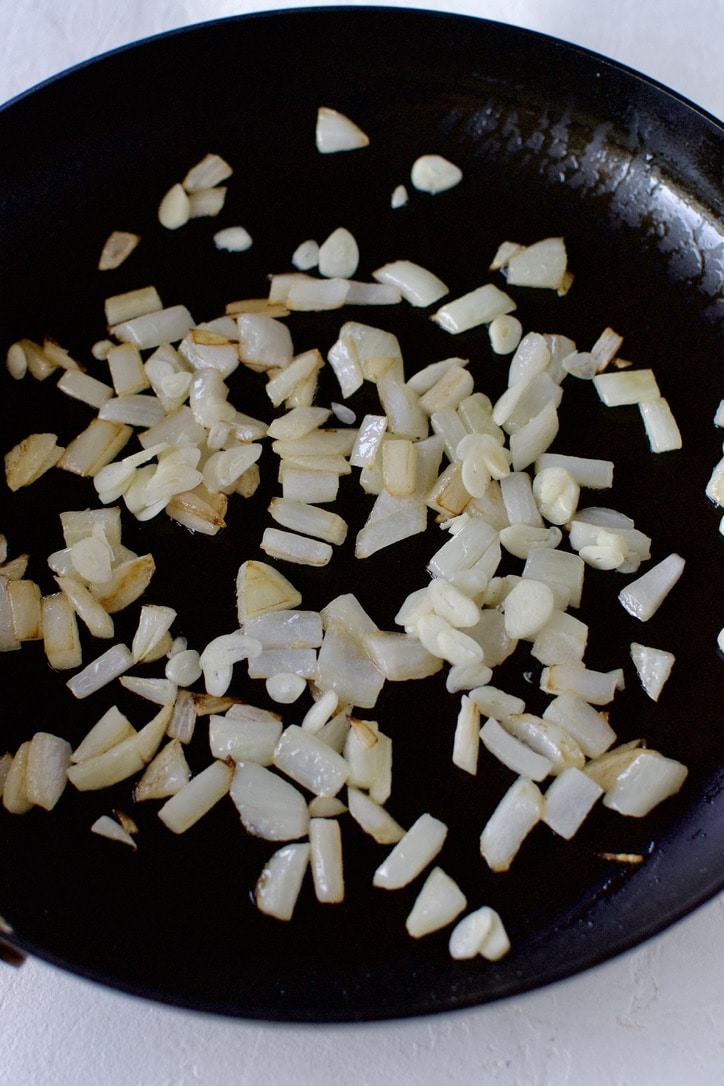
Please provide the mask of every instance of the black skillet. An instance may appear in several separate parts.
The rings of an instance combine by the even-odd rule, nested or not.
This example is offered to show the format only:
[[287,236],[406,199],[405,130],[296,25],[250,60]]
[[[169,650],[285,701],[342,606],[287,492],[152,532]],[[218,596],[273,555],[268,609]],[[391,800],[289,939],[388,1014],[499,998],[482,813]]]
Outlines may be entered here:
[[[492,876],[477,854],[477,834],[512,778],[484,756],[475,781],[451,767],[449,755],[457,701],[433,681],[386,691],[375,714],[396,742],[395,787],[389,810],[407,825],[425,808],[447,821],[451,832],[439,861],[458,881],[472,905],[493,904],[505,918],[514,948],[500,963],[451,961],[445,932],[413,942],[403,924],[421,881],[396,894],[371,890],[370,877],[383,852],[352,825],[346,826],[347,902],[319,907],[307,885],[291,924],[260,917],[250,899],[254,881],[271,848],[244,835],[231,803],[222,804],[183,838],[171,837],[149,808],[133,807],[129,785],[82,796],[69,788],[52,814],[0,815],[0,909],[14,947],[116,988],[173,1004],[244,1017],[313,1022],[401,1017],[479,1004],[547,984],[633,947],[706,901],[722,887],[721,718],[722,666],[715,639],[722,622],[719,517],[703,491],[722,444],[711,420],[722,395],[722,125],[670,92],[608,60],[539,35],[473,19],[405,10],[325,8],[233,19],[163,36],[94,61],[14,101],[0,113],[1,345],[49,334],[90,365],[89,345],[104,335],[104,296],[154,282],[166,303],[186,302],[198,321],[216,317],[230,299],[265,293],[267,273],[288,270],[295,245],[344,224],[360,239],[362,277],[387,260],[406,257],[433,268],[457,295],[483,282],[498,242],[564,235],[576,281],[568,295],[518,290],[518,312],[526,329],[566,333],[585,349],[608,323],[625,336],[624,357],[654,369],[684,432],[682,453],[650,456],[635,407],[606,411],[584,383],[568,381],[557,448],[616,460],[615,490],[597,499],[627,511],[654,540],[655,560],[676,549],[687,558],[686,577],[647,628],[625,615],[615,598],[623,577],[591,574],[581,614],[593,624],[587,663],[593,667],[625,666],[627,685],[611,717],[621,740],[639,737],[690,766],[684,789],[643,820],[624,819],[600,807],[568,845],[539,826],[527,841],[509,874]],[[178,607],[178,630],[197,645],[234,625],[233,578],[239,562],[257,552],[272,482],[250,502],[237,504],[226,531],[215,540],[194,537],[160,517],[144,528],[125,520],[127,545],[155,553],[159,569],[147,598]],[[114,699],[140,725],[152,714],[144,702],[107,691],[76,704],[33,644],[1,660],[2,748],[13,749],[40,727],[76,741]],[[356,565],[347,545],[323,575],[290,569],[309,606],[320,606],[351,583],[380,626],[389,628],[403,593],[422,584],[425,558],[441,541],[436,532]],[[93,503],[91,484],[56,471],[12,499],[3,488],[1,521],[12,553],[31,552],[30,574],[53,590],[42,556],[61,544],[56,512]],[[409,371],[452,353],[472,358],[481,386],[494,397],[504,388],[506,362],[491,355],[484,330],[452,338],[407,306],[350,315],[397,331]],[[235,169],[219,221],[199,220],[173,234],[159,228],[155,214],[161,195],[209,150],[223,154]],[[2,452],[32,430],[54,429],[64,442],[85,425],[89,414],[46,383],[14,383],[2,372]],[[407,208],[391,212],[390,195],[425,151],[443,154],[463,168],[459,187],[435,198],[413,191]],[[313,144],[319,104],[349,113],[371,137],[366,151],[320,157]],[[671,649],[678,661],[658,707],[643,696],[627,657],[632,639]],[[94,818],[117,807],[136,817],[140,830],[137,855],[88,833]],[[95,271],[100,246],[112,229],[137,230],[144,238],[134,255],[115,273]],[[332,345],[340,317],[301,315],[291,321],[296,350]],[[256,242],[245,254],[219,254],[210,240],[215,228],[242,222]],[[496,680],[541,707],[525,653]],[[265,411],[264,393],[246,370],[231,382],[248,412]],[[344,513],[358,526],[369,504],[346,488]],[[209,760],[202,727],[188,752],[194,770]],[[601,858],[611,852],[644,855],[637,867]],[[236,693],[264,702],[264,692],[237,679]],[[136,610],[118,621],[119,637],[132,637]],[[360,413],[373,405],[366,391],[351,402]]]

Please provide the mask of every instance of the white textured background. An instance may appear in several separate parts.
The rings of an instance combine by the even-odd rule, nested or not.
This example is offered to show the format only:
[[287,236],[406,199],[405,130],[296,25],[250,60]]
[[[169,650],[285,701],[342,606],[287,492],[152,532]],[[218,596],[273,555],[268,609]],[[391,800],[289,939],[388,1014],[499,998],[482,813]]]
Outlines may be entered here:
[[[95,986],[32,960],[17,971],[0,964],[0,1083],[5,1086],[192,1086],[441,1086],[464,1083],[504,1086],[721,1086],[724,1082],[723,899],[719,898],[647,945],[584,975],[500,1005],[426,1019],[369,1026],[285,1027],[220,1020],[145,1003]],[[724,117],[724,0],[469,0],[429,3],[395,5],[433,8],[495,19],[552,34],[617,59],[675,89],[720,118]],[[0,0],[0,103],[49,76],[87,58],[145,36],[212,18],[304,4],[234,0]]]

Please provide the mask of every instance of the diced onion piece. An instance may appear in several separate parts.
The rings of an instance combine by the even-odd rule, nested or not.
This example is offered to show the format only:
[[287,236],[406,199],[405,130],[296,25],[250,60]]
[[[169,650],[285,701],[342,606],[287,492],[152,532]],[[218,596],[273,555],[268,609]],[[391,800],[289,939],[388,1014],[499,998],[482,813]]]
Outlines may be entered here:
[[133,796],[135,803],[150,799],[164,799],[177,793],[189,782],[190,772],[184,753],[182,743],[177,739],[172,739],[153,759],[148,765],[143,775],[134,788]]
[[480,838],[480,851],[492,871],[507,871],[526,837],[544,815],[544,799],[540,791],[532,781],[520,776],[511,786],[503,797],[486,824]]
[[244,631],[247,635],[259,641],[264,648],[315,648],[321,645],[323,634],[321,617],[318,612],[289,609],[265,612],[265,613],[250,617],[244,621]]
[[[61,670],[66,670],[79,666],[82,661],[82,652],[75,613],[66,595],[61,593],[44,596],[41,600],[41,619],[45,654],[51,667]],[[12,648],[15,644],[9,644],[6,639],[4,648]]]
[[359,261],[359,250],[356,240],[349,230],[344,227],[339,227],[331,233],[319,247],[318,260],[318,269],[320,274],[326,278],[340,277],[346,279],[351,278],[356,272]]
[[669,677],[675,661],[674,655],[667,651],[632,642],[630,647],[631,657],[644,690],[652,700],[657,701],[665,684]]
[[357,124],[344,114],[328,107],[319,107],[317,114],[315,137],[317,150],[323,154],[359,149],[369,145],[369,138]]
[[104,244],[98,263],[98,269],[102,271],[115,269],[122,264],[138,245],[141,239],[138,234],[122,231],[113,231],[109,236]]
[[491,346],[495,354],[501,355],[510,354],[518,347],[522,334],[522,324],[517,318],[509,314],[501,314],[491,321],[488,329]]
[[155,571],[155,563],[151,554],[147,554],[118,563],[114,568],[108,581],[100,583],[93,583],[90,587],[93,594],[109,613],[115,613],[124,609],[141,596],[148,586]]
[[502,722],[506,730],[536,752],[549,759],[552,765],[551,773],[556,776],[570,767],[581,768],[585,765],[585,757],[578,743],[562,726],[550,720],[545,720],[529,712],[505,717]]
[[395,844],[403,838],[405,832],[386,810],[365,792],[353,787],[349,786],[347,790],[347,798],[350,814],[365,832],[372,836],[378,844]]
[[567,840],[573,837],[597,800],[603,793],[603,789],[590,777],[583,773],[579,767],[569,767],[558,775],[546,791],[543,821],[557,834]]
[[57,435],[48,433],[36,433],[28,436],[6,453],[4,458],[6,482],[10,491],[15,491],[36,481],[47,471],[58,463],[65,450],[57,445]]
[[181,687],[189,687],[200,678],[202,671],[199,658],[199,653],[195,650],[187,649],[173,655],[166,665],[165,672],[166,677]]
[[230,758],[235,762],[252,762],[262,765],[272,765],[275,749],[282,732],[282,722],[277,714],[253,706],[237,705],[225,715],[212,714],[209,723],[209,741],[211,752],[215,758],[223,760]]
[[67,370],[58,382],[57,388],[70,397],[78,400],[98,409],[113,396],[113,391],[107,384],[79,370]]
[[510,950],[510,942],[499,914],[493,909],[487,906],[483,906],[459,921],[450,936],[449,947],[451,957],[458,960],[470,959],[479,954],[491,961],[500,960]]
[[588,638],[588,626],[566,611],[555,610],[550,620],[537,634],[531,648],[531,655],[543,665],[565,664],[573,665],[583,660]]
[[155,648],[169,630],[177,615],[176,611],[170,607],[152,604],[141,607],[138,624],[131,646],[134,663],[150,661],[157,658]]
[[217,185],[231,176],[233,172],[232,168],[220,155],[213,153],[208,153],[194,166],[187,173],[182,183],[185,190],[190,193],[212,187]]
[[6,772],[2,793],[3,807],[9,812],[15,814],[23,814],[31,810],[33,805],[27,794],[26,784],[28,755],[31,741],[29,740],[20,744]]
[[33,804],[39,806],[48,811],[53,809],[60,798],[67,784],[67,770],[70,764],[71,746],[66,740],[47,732],[38,731],[34,734],[27,752],[26,776],[25,787],[28,800]]
[[301,271],[307,271],[311,270],[317,266],[319,258],[319,245],[315,240],[310,239],[301,243],[295,250],[292,256],[292,265]]
[[522,579],[507,596],[504,603],[505,629],[507,636],[514,639],[532,640],[550,620],[554,612],[555,602],[553,592],[549,586],[543,582],[531,579]]
[[296,725],[290,725],[282,733],[274,753],[274,765],[287,776],[315,794],[322,796],[335,796],[340,790],[349,776],[349,768],[344,758],[331,749],[328,745],[316,736]]
[[320,567],[328,564],[332,556],[332,547],[328,543],[304,537],[298,534],[271,528],[267,528],[264,532],[260,546],[263,551],[271,557],[298,564]]
[[567,255],[563,237],[543,239],[512,254],[507,261],[507,281],[510,285],[545,288],[560,289],[567,267]]
[[492,717],[497,720],[509,715],[525,712],[525,703],[522,699],[497,688],[486,684],[470,690],[469,695],[478,707],[482,715]]
[[663,397],[639,402],[639,408],[652,453],[658,453],[680,449],[682,445],[682,439],[680,431],[667,400]]
[[399,289],[402,296],[407,302],[416,307],[426,307],[433,304],[448,293],[448,288],[442,280],[429,270],[409,260],[398,260],[384,265],[373,272],[373,278],[382,283],[391,285]]
[[392,209],[398,209],[405,206],[409,200],[409,196],[406,187],[402,184],[395,187],[392,193],[390,205]]
[[514,471],[519,473],[536,461],[541,454],[546,451],[558,433],[559,421],[555,404],[551,401],[544,406],[539,413],[510,437],[510,449]]
[[100,689],[124,673],[133,663],[133,656],[128,647],[122,644],[113,646],[70,679],[66,685],[76,698],[84,698]]
[[497,317],[512,312],[516,307],[516,302],[493,284],[486,284],[442,306],[432,317],[439,326],[452,334],[457,334],[482,324],[489,323]]
[[724,506],[724,456],[716,465],[713,470],[705,491],[707,497],[718,506]]
[[636,580],[628,584],[618,595],[619,600],[626,611],[641,621],[647,621],[658,609],[683,573],[685,561],[679,554],[672,553]]
[[70,759],[75,764],[104,753],[118,743],[135,735],[135,730],[126,717],[116,706],[112,706],[96,723],[84,737],[73,752]]
[[123,674],[119,680],[121,685],[130,691],[156,704],[165,705],[172,704],[176,698],[177,690],[176,684],[165,678],[150,678],[138,676],[132,676]]
[[453,746],[452,763],[471,775],[476,775],[480,741],[479,737],[480,727],[480,710],[473,700],[467,695],[462,695],[461,704],[457,719]]
[[578,695],[572,692],[563,692],[550,702],[543,714],[543,719],[556,721],[575,739],[587,757],[596,759],[615,742],[616,736],[605,715],[600,712]]
[[169,307],[122,322],[113,326],[111,330],[116,337],[122,341],[134,344],[140,350],[155,348],[162,344],[179,342],[190,332],[195,323],[187,308],[183,304]]
[[607,327],[598,338],[592,347],[590,352],[593,356],[595,360],[597,372],[601,373],[615,357],[619,349],[623,342],[623,338],[611,328]]
[[[5,635],[0,634],[0,651],[3,651],[3,642],[7,641],[8,647],[12,646],[14,639],[18,642],[42,639],[41,595],[39,586],[32,580],[20,579],[8,579],[0,592],[0,626],[6,629]],[[10,606],[12,635],[6,625],[7,608],[5,605],[6,599]]]
[[159,817],[169,829],[178,834],[186,831],[210,810],[229,790],[233,776],[234,770],[224,762],[217,760],[193,777],[161,807],[158,813]]
[[637,404],[647,401],[660,400],[660,394],[654,373],[649,369],[597,374],[593,379],[593,383],[602,402],[610,407],[615,406]]
[[503,764],[517,774],[536,781],[542,780],[553,772],[553,765],[549,758],[533,750],[525,743],[513,736],[495,718],[489,718],[480,731],[480,737],[485,747]]
[[335,691],[331,690],[323,693],[305,715],[302,721],[302,728],[314,734],[320,732],[325,725],[334,714],[338,706],[338,697]]
[[642,749],[618,775],[612,787],[607,788],[603,801],[604,805],[613,809],[624,815],[643,818],[654,807],[680,790],[688,773],[687,767],[678,761],[666,757],[655,751]]
[[[282,497],[277,497],[272,499],[268,510],[273,519],[279,524],[297,533],[302,533],[334,545],[342,545],[347,534],[347,523],[339,515],[332,512],[304,502]],[[268,549],[263,542],[262,549]]]
[[542,516],[551,524],[560,525],[568,523],[576,511],[580,493],[580,487],[573,475],[564,467],[547,467],[537,472],[533,481],[533,492]]
[[225,694],[231,681],[234,664],[260,656],[262,649],[260,642],[244,634],[241,629],[230,634],[219,636],[208,643],[201,654],[199,663],[203,673],[207,693],[217,696]]
[[269,769],[251,762],[242,762],[237,765],[230,791],[231,797],[240,814],[242,823],[247,831],[253,835],[269,840],[293,840],[307,835],[309,823],[308,807],[303,795],[296,787]]
[[610,461],[546,452],[541,455],[536,462],[536,473],[550,467],[561,467],[566,469],[573,477],[581,487],[600,489],[610,488],[613,484],[613,475],[614,463]]
[[338,822],[332,818],[310,818],[309,832],[310,860],[316,899],[324,903],[340,903],[344,898],[344,883],[341,834]]
[[255,902],[260,911],[277,919],[286,921],[291,920],[310,858],[310,845],[305,842],[284,846],[276,851],[265,865],[255,887]]
[[230,252],[240,252],[248,250],[253,245],[253,239],[247,230],[241,226],[229,226],[218,231],[214,234],[213,239],[216,248],[222,250]]
[[406,920],[406,929],[413,938],[420,938],[453,922],[467,906],[467,900],[455,881],[439,867],[435,867],[425,881]]
[[135,733],[115,744],[104,752],[69,766],[67,772],[68,778],[77,789],[82,791],[102,789],[122,781],[144,769],[145,761],[139,748],[138,735]]
[[28,360],[26,352],[21,342],[12,343],[8,349],[6,357],[6,365],[8,372],[13,379],[20,380],[24,377],[28,370]]
[[591,705],[606,705],[612,700],[619,686],[620,674],[618,670],[603,672],[589,669],[577,663],[572,665],[562,664],[555,664],[543,669],[540,682],[541,689],[552,694],[567,692],[576,693]]
[[107,325],[111,326],[138,317],[160,311],[163,307],[163,303],[155,286],[149,286],[106,297],[104,308]]
[[373,879],[373,885],[391,890],[401,888],[413,880],[435,857],[441,849],[447,835],[447,825],[426,812],[419,817],[376,870]]
[[236,586],[238,619],[242,626],[246,619],[268,612],[295,608],[302,602],[301,595],[291,582],[272,566],[262,562],[249,560],[241,564],[238,572]]
[[158,208],[158,220],[166,229],[175,230],[187,223],[190,215],[190,203],[188,195],[180,183],[176,183],[165,194]]
[[457,185],[462,179],[462,170],[456,165],[438,154],[425,154],[416,159],[412,166],[410,175],[413,186],[420,191],[435,194],[445,191]]
[[129,846],[133,849],[137,849],[137,845],[131,834],[124,829],[116,820],[107,815],[101,815],[91,826],[91,832],[108,839],[123,843]]

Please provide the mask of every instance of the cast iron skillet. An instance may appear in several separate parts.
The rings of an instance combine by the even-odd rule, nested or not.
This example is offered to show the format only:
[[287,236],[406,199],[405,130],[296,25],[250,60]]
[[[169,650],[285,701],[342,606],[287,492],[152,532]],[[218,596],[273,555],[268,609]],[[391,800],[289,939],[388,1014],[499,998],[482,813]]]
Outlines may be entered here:
[[[199,321],[217,316],[233,298],[266,293],[266,274],[287,269],[295,245],[344,224],[361,240],[361,277],[387,260],[406,257],[433,268],[457,295],[487,280],[487,264],[500,241],[565,235],[575,282],[568,296],[518,290],[519,313],[526,329],[566,333],[585,348],[608,323],[625,335],[624,357],[655,369],[682,427],[684,451],[651,457],[635,409],[604,410],[590,387],[569,380],[557,448],[616,460],[614,493],[590,498],[625,510],[654,540],[654,560],[676,549],[687,558],[686,578],[647,628],[627,616],[615,600],[623,577],[590,574],[581,615],[593,621],[588,666],[626,668],[627,690],[616,699],[612,719],[621,740],[640,737],[691,768],[683,790],[642,821],[623,819],[600,807],[569,845],[538,827],[508,874],[492,876],[478,857],[477,835],[512,778],[484,756],[476,780],[456,771],[448,760],[457,701],[433,681],[388,689],[374,714],[397,743],[392,813],[407,825],[425,808],[449,822],[449,837],[439,861],[458,881],[472,905],[493,904],[505,918],[514,948],[500,963],[451,961],[445,932],[414,942],[403,925],[421,880],[397,894],[371,890],[371,874],[385,851],[347,825],[347,902],[318,907],[307,885],[292,924],[266,920],[251,905],[251,887],[271,847],[244,835],[231,803],[223,803],[183,838],[171,837],[149,808],[133,808],[128,783],[106,793],[66,793],[53,813],[0,814],[1,911],[15,946],[87,977],[148,998],[229,1015],[313,1022],[401,1017],[479,1004],[547,984],[633,947],[721,889],[721,660],[715,647],[721,614],[718,515],[703,493],[722,446],[711,420],[720,397],[723,130],[716,121],[661,87],[591,53],[527,32],[477,20],[404,10],[327,8],[234,19],[166,35],[90,63],[14,102],[0,113],[0,173],[2,344],[49,334],[91,365],[89,346],[104,335],[103,297],[154,282],[166,303],[186,302]],[[234,627],[233,579],[240,560],[256,555],[273,482],[231,514],[228,529],[215,540],[194,537],[160,517],[144,528],[125,520],[124,540],[137,550],[153,550],[159,567],[147,599],[178,607],[177,630],[196,644]],[[2,748],[13,749],[40,727],[76,741],[114,700],[140,725],[153,713],[143,702],[108,691],[76,704],[35,644],[2,659]],[[351,583],[380,626],[390,628],[402,593],[421,585],[425,559],[441,541],[437,531],[359,564],[347,544],[323,574],[291,569],[307,606],[321,606]],[[42,556],[61,544],[56,512],[94,502],[89,483],[55,471],[14,498],[2,491],[2,526],[13,554],[31,552],[30,574],[53,590]],[[452,353],[471,358],[482,387],[495,398],[504,386],[507,362],[492,356],[483,330],[452,339],[415,309],[352,312],[352,316],[396,330],[410,371]],[[159,196],[208,150],[223,154],[236,169],[220,220],[198,220],[173,235],[157,226]],[[2,372],[2,451],[32,430],[54,429],[65,442],[87,423],[89,412],[45,383],[14,383]],[[390,194],[421,152],[440,152],[464,168],[463,184],[436,198],[413,192],[407,208],[391,212]],[[316,108],[324,104],[350,114],[371,136],[366,151],[321,157],[313,148]],[[632,639],[672,649],[678,661],[658,707],[643,696],[627,657]],[[132,813],[141,827],[137,855],[88,833],[94,818],[117,807]],[[103,240],[115,228],[138,230],[143,243],[120,270],[102,275],[94,269]],[[328,314],[291,320],[296,350],[330,347],[342,318]],[[536,673],[523,653],[495,679],[541,710]],[[215,228],[239,221],[256,240],[247,254],[218,254],[210,239]],[[266,411],[261,385],[246,371],[232,379],[234,394],[251,414]],[[350,484],[343,511],[358,526],[369,505]],[[188,751],[193,770],[209,761],[203,726]],[[601,852],[643,854],[639,867],[601,859]],[[234,691],[265,704],[264,691],[239,679]],[[132,637],[137,608],[117,623],[119,638]],[[375,407],[366,390],[351,401],[358,413]]]

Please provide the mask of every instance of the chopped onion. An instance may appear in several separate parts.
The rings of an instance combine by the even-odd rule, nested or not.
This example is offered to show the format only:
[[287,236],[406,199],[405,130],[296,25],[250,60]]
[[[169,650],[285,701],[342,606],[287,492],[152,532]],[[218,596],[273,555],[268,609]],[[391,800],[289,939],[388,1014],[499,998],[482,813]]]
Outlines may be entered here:
[[447,825],[426,812],[419,817],[375,871],[373,882],[375,886],[391,890],[401,888],[413,880],[435,857],[441,849],[447,835]]
[[293,840],[304,836],[308,833],[309,819],[307,803],[299,790],[271,770],[251,762],[239,762],[236,767],[230,790],[231,797],[240,815],[245,829],[254,836],[276,841]]
[[452,334],[458,334],[481,324],[488,324],[498,317],[512,312],[516,307],[515,302],[507,295],[492,284],[486,284],[441,307],[431,318],[442,328]]
[[627,612],[641,621],[647,621],[658,609],[683,573],[685,560],[677,554],[671,554],[636,580],[628,584],[619,594],[619,600]]
[[577,767],[572,766],[563,770],[546,790],[543,820],[555,833],[567,840],[573,837],[597,800],[603,793],[603,789],[590,777],[584,773]]
[[323,154],[333,153],[358,149],[369,145],[369,137],[348,117],[342,113],[328,107],[319,107],[317,114],[316,130],[315,134],[317,150]]
[[344,898],[344,883],[341,834],[339,823],[332,818],[317,818],[310,818],[309,830],[310,860],[316,899],[324,903],[340,903]]
[[622,814],[635,817],[644,817],[652,808],[679,791],[688,773],[687,767],[675,760],[667,758],[655,751],[641,750],[633,759],[618,775],[612,787],[607,788],[603,801],[604,805],[613,809]]
[[186,831],[210,810],[229,791],[234,771],[224,762],[217,760],[193,777],[161,807],[158,813],[159,817],[169,829],[178,834]]
[[479,954],[491,961],[497,961],[508,953],[511,945],[499,914],[488,906],[483,906],[459,921],[450,936],[449,947],[451,956],[455,959],[470,959]]
[[348,280],[355,274],[359,261],[359,248],[353,235],[345,227],[339,227],[329,235],[319,248],[318,259],[318,269],[320,274],[326,278],[340,277]]
[[643,688],[652,700],[657,701],[665,684],[669,677],[675,661],[674,655],[667,651],[632,642],[630,648],[631,656]]
[[535,784],[524,777],[519,777],[508,790],[487,822],[481,836],[480,845],[481,854],[492,871],[506,871],[529,833],[544,815],[544,798]]
[[121,265],[133,251],[142,239],[137,234],[123,231],[113,231],[106,240],[99,258],[98,269],[102,271],[115,269]]
[[442,280],[427,269],[409,260],[398,260],[384,265],[373,272],[373,276],[378,282],[394,286],[399,289],[403,298],[415,307],[428,307],[448,293],[448,288]]
[[281,920],[291,920],[309,862],[310,846],[307,842],[284,846],[275,852],[265,865],[255,887],[255,902],[260,911]]
[[435,867],[425,881],[406,920],[406,929],[413,938],[418,938],[435,931],[453,922],[467,906],[467,900],[455,881],[439,867]]
[[132,836],[114,819],[107,815],[102,815],[91,825],[91,832],[115,841],[126,844],[135,850],[137,845]]
[[445,191],[457,185],[462,179],[462,170],[439,154],[427,154],[417,158],[413,164],[410,175],[413,186],[417,189],[428,193],[435,194]]

